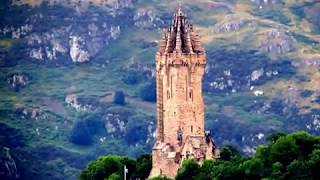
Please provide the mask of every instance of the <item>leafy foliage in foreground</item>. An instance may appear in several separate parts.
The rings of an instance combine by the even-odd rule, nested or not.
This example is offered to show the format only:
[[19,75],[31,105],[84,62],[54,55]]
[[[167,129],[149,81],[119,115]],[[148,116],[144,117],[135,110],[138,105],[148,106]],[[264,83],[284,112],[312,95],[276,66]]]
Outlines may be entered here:
[[89,164],[86,169],[81,172],[80,179],[83,180],[90,180],[94,179],[96,180],[113,179],[111,180],[119,179],[123,179],[124,169],[124,165],[128,169],[127,178],[129,179],[138,177],[145,180],[148,176],[151,169],[151,155],[142,155],[135,160],[127,157],[123,157],[112,155],[108,155],[99,158],[95,161],[90,163]]
[[271,136],[269,145],[258,147],[256,154],[252,157],[242,157],[230,146],[226,146],[221,149],[222,158],[218,161],[213,161],[211,160],[205,161],[201,167],[198,166],[195,161],[190,160],[183,163],[183,165],[179,170],[176,179],[192,180],[197,179],[197,180],[224,179],[311,179],[320,179],[320,172],[316,170],[320,165],[320,137],[311,135],[304,132],[298,132],[287,135],[277,133]]
[[[258,147],[256,154],[252,157],[242,157],[238,151],[234,147],[227,145],[221,148],[221,159],[217,161],[207,160],[200,166],[193,160],[184,161],[176,176],[176,180],[209,180],[213,179],[217,180],[234,179],[281,179],[320,179],[320,172],[316,170],[320,167],[320,137],[311,135],[305,132],[297,132],[287,135],[280,133],[275,133],[270,136],[268,145]],[[123,166],[126,165],[129,170],[128,177],[146,179],[151,169],[151,155],[143,155],[136,160],[124,157],[108,155],[100,158],[96,161],[90,163],[86,169],[82,171],[80,179],[84,180],[89,179],[96,179],[98,180],[123,178]],[[170,180],[165,177],[156,177],[152,180]]]

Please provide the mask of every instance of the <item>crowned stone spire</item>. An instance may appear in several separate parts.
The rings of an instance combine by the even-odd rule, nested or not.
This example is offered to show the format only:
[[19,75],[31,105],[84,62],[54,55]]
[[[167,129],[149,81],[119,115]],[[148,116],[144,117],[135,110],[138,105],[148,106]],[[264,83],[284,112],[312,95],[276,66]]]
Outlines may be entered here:
[[166,54],[170,53],[189,54],[205,54],[204,50],[201,45],[199,40],[199,36],[194,31],[185,14],[182,10],[180,6],[174,16],[174,18],[170,24],[170,26],[166,32],[165,33],[165,39],[161,41],[160,47],[166,47],[164,48],[160,48],[159,52],[162,53]]
[[205,72],[205,68],[207,60],[204,48],[202,48],[199,37],[194,31],[191,24],[187,20],[186,16],[179,6],[170,25],[166,31],[161,41],[159,49],[156,55],[156,70],[157,120],[156,141],[152,150],[152,170],[149,177],[166,176],[170,178],[174,178],[178,171],[184,160],[193,159],[201,165],[205,159],[219,159],[219,150],[209,132],[205,131],[204,123],[205,119],[204,104],[202,94],[202,79]]

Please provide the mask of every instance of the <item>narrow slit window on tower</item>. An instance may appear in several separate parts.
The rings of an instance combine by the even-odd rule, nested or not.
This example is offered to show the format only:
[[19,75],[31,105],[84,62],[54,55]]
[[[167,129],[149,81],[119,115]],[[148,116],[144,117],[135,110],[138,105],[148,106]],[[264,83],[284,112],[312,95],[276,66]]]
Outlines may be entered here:
[[193,126],[191,126],[191,133],[193,133]]
[[170,99],[170,93],[168,89],[167,94],[167,99]]
[[192,99],[193,102],[193,91],[191,89],[189,93],[189,98]]

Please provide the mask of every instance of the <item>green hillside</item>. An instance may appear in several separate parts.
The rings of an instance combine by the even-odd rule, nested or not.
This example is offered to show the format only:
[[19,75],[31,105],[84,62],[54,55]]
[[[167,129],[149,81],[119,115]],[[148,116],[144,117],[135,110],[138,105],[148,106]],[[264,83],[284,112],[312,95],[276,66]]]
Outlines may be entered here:
[[[167,27],[178,6],[178,2],[166,0],[140,0],[84,1],[4,0],[0,7],[0,148],[8,147],[17,167],[17,173],[21,179],[75,179],[90,160],[108,153],[133,157],[150,152],[154,141],[155,119],[155,105],[154,58],[163,29]],[[243,155],[253,155],[256,151],[256,146],[266,143],[266,136],[276,131],[289,132],[303,130],[315,135],[320,135],[320,34],[320,3],[312,0],[291,0],[261,1],[242,0],[218,1],[204,0],[194,1],[184,0],[181,5],[200,35],[207,52],[208,61],[203,86],[206,109],[206,128],[211,131],[218,145],[231,144],[238,148]],[[119,102],[114,92],[124,92],[125,104]],[[0,169],[0,177],[7,172]]]

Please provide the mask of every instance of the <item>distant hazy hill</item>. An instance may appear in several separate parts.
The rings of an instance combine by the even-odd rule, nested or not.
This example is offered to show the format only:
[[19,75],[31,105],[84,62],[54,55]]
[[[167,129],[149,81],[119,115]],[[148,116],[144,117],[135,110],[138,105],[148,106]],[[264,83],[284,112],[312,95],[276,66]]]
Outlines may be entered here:
[[[90,159],[106,153],[134,156],[150,152],[155,128],[155,106],[154,57],[163,29],[167,27],[178,5],[176,1],[158,0],[66,1],[21,0],[17,1],[4,0],[0,6],[0,145],[11,148],[9,152],[17,167],[18,173],[22,179],[75,179]],[[238,147],[243,154],[254,154],[256,145],[265,143],[265,137],[272,132],[277,131],[291,132],[297,130],[303,130],[320,135],[320,43],[320,2],[303,0],[261,1],[246,0],[216,1],[202,0],[197,2],[186,0],[181,5],[200,34],[207,50],[208,62],[203,86],[206,108],[206,127],[212,132],[218,144],[231,143]],[[123,94],[126,100],[123,106]],[[0,169],[0,176],[4,170]]]

